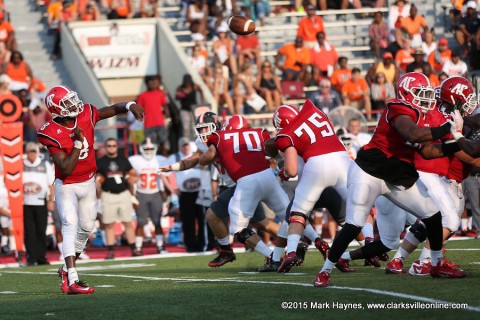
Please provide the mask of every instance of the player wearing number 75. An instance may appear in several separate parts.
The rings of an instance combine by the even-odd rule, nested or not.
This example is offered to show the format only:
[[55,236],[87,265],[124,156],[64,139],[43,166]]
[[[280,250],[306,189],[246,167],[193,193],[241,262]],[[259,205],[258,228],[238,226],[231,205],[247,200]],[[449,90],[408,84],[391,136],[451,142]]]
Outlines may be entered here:
[[65,265],[59,269],[62,292],[69,294],[89,294],[94,293],[94,288],[87,286],[84,281],[79,281],[75,261],[83,250],[94,226],[96,215],[96,195],[95,180],[96,164],[93,146],[94,140],[94,127],[97,122],[123,113],[132,112],[139,121],[143,121],[144,113],[143,107],[133,102],[123,102],[99,109],[90,104],[81,102],[76,92],[65,86],[58,85],[49,90],[45,98],[45,103],[53,119],[42,126],[37,133],[39,142],[48,148],[55,166],[55,192],[56,202],[62,224],[63,242],[63,253],[65,260]]
[[[345,201],[346,200],[347,190],[347,172],[351,161],[344,146],[335,133],[334,126],[323,112],[316,108],[311,101],[307,100],[300,111],[293,106],[287,105],[282,105],[275,111],[273,121],[278,132],[273,143],[269,140],[267,151],[275,153],[275,148],[284,153],[284,168],[286,177],[295,177],[298,173],[298,156],[302,157],[305,163],[304,169],[295,191],[295,196],[291,210],[287,217],[289,221],[287,249],[285,257],[277,272],[288,272],[292,266],[297,265],[296,248],[305,228],[308,217],[325,188],[334,187]],[[283,119],[289,119],[287,123],[283,123]]]

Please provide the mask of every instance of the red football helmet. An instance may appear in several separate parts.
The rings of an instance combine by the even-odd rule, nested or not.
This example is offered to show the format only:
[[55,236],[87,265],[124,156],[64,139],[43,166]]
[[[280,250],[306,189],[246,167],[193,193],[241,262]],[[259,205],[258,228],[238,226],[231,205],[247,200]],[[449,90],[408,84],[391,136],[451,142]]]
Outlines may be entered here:
[[59,85],[54,87],[49,90],[45,97],[45,104],[47,107],[53,118],[58,117],[67,117],[74,118],[78,116],[83,110],[83,103],[78,97],[77,93],[68,87]]
[[431,86],[429,79],[423,74],[415,72],[409,72],[400,77],[397,83],[396,94],[397,98],[409,103],[414,106],[419,108],[425,113],[434,108],[435,102],[435,97],[434,90]]
[[230,117],[225,123],[223,127],[224,130],[232,130],[236,129],[249,128],[250,126],[247,119],[242,116],[238,115],[233,115],[235,116]]
[[273,120],[273,124],[277,131],[277,132],[281,130],[293,121],[297,116],[299,112],[298,108],[292,105],[282,105],[278,107],[274,113]]
[[441,83],[438,98],[439,100],[452,106],[451,108],[458,110],[463,114],[470,115],[477,108],[477,103],[476,94],[471,83],[466,79],[462,77],[458,76],[454,76],[446,79]]

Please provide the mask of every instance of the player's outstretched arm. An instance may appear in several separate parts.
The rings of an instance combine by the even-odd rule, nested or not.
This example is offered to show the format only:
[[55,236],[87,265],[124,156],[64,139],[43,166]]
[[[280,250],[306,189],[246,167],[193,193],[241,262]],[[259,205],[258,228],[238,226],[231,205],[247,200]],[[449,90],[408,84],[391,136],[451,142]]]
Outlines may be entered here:
[[205,166],[210,164],[214,162],[216,158],[217,154],[217,153],[216,149],[214,145],[210,145],[208,150],[207,150],[200,156],[199,163],[200,165]]
[[162,166],[159,168],[158,173],[159,174],[166,172],[187,170],[195,167],[199,162],[200,156],[202,153],[198,151],[191,156],[173,164],[172,165]]
[[399,115],[395,121],[395,127],[399,134],[406,140],[412,143],[422,143],[429,142],[433,140],[439,139],[446,135],[450,132],[450,123],[446,122],[446,123],[439,127],[430,128],[426,127],[419,127],[409,116],[403,115]]
[[143,121],[144,115],[144,108],[140,105],[133,101],[129,102],[124,102],[113,104],[115,105],[108,106],[98,110],[100,120],[106,119],[117,115],[127,113],[129,110],[133,114],[138,121]]

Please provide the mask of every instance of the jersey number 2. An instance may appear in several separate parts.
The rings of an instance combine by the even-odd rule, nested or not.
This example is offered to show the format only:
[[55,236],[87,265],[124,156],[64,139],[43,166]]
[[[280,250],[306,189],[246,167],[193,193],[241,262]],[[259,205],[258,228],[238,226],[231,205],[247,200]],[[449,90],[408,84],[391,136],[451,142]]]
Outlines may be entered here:
[[88,157],[89,147],[88,141],[85,137],[83,141],[83,146],[80,152],[79,156],[79,160],[82,160]]
[[307,120],[307,122],[303,122],[294,132],[297,137],[301,137],[304,132],[309,136],[311,144],[315,143],[317,140],[315,133],[311,127],[311,125],[317,128],[325,128],[319,132],[322,137],[326,137],[334,135],[334,132],[331,126],[327,120],[319,121],[323,119],[322,115],[317,113],[313,113]]
[[[245,131],[247,132],[242,132],[242,135],[246,145],[248,151],[253,151],[253,152],[262,150],[262,147],[260,138],[259,134],[255,131]],[[232,132],[234,133],[229,133],[225,134],[225,140],[228,140],[233,139],[234,154],[235,153],[239,153],[240,151],[240,141],[239,132]],[[254,145],[252,142],[252,137],[254,141]]]

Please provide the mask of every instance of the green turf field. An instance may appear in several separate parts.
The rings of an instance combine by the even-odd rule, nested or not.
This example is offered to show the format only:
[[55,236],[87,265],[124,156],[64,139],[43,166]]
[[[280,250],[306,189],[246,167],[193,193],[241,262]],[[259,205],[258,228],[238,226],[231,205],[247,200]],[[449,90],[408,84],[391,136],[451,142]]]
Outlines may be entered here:
[[[95,295],[69,296],[61,293],[56,272],[57,266],[46,266],[0,269],[0,319],[223,319],[393,319],[480,319],[480,240],[450,241],[447,257],[464,268],[468,276],[463,279],[433,279],[429,277],[412,277],[408,275],[385,275],[383,270],[363,266],[363,262],[351,263],[357,272],[344,275],[336,270],[332,274],[332,288],[313,288],[313,280],[323,260],[317,250],[309,249],[304,265],[292,269],[290,274],[260,274],[252,272],[263,263],[261,256],[254,253],[237,254],[237,260],[218,269],[211,269],[205,264],[215,256],[202,256],[175,258],[137,259],[126,261],[93,262],[80,265],[79,276],[97,289]],[[410,309],[423,303],[437,303],[442,302],[468,304],[469,309],[451,310],[437,308],[433,309]],[[404,308],[384,310],[373,309],[368,303],[381,303]],[[342,304],[361,309],[341,310]]]

